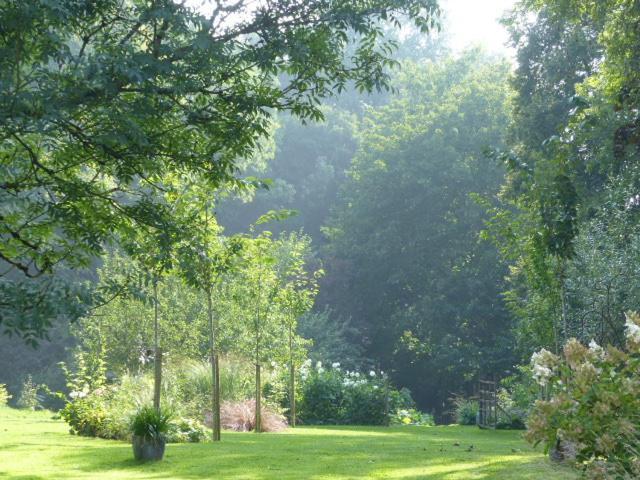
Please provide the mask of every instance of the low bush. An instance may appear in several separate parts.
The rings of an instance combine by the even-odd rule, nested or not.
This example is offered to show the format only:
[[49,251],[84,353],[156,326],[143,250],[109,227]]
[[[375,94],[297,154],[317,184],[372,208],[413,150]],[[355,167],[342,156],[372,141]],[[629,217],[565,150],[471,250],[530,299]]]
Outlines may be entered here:
[[410,408],[414,406],[408,390],[397,390],[391,386],[386,376],[380,372],[371,371],[367,374],[340,370],[339,363],[325,369],[319,361],[314,367],[307,361],[303,366],[301,378],[301,400],[299,406],[299,414],[302,421],[309,424],[388,425],[397,410],[403,408]]
[[211,436],[206,426],[196,420],[185,418],[181,418],[172,422],[166,436],[168,443],[194,443],[207,441],[206,440]]
[[29,409],[34,410],[40,407],[40,404],[38,396],[38,386],[33,381],[31,375],[28,375],[24,381],[18,398],[16,404],[17,407],[23,409]]
[[[221,424],[223,428],[231,430],[244,432],[255,430],[255,400],[246,400],[238,402],[223,402],[221,406]],[[287,422],[284,416],[275,411],[276,410],[267,405],[262,405],[261,410],[261,431],[266,432],[275,432],[283,430],[287,427]],[[211,416],[209,415],[206,420],[211,424]]]
[[413,408],[408,409],[399,409],[390,417],[390,425],[407,425],[430,426],[434,426],[435,424],[434,417],[430,414],[419,411]]
[[564,444],[571,445],[586,477],[594,479],[627,479],[640,478],[640,447],[638,421],[638,413],[640,409],[640,382],[637,377],[640,370],[640,315],[631,312],[627,317],[626,327],[627,351],[610,346],[604,349],[592,341],[588,347],[571,338],[564,347],[563,356],[558,356],[543,349],[532,356],[533,376],[545,391],[547,399],[537,401],[528,419],[526,438],[534,444],[543,443],[547,451],[558,450]]
[[12,397],[7,389],[7,388],[6,384],[0,384],[0,406],[6,406],[8,402]]
[[453,413],[457,424],[464,425],[476,425],[479,408],[478,400],[469,399],[462,396],[456,396],[452,399],[453,407]]
[[85,436],[97,436],[105,438],[120,438],[112,436],[107,433],[107,412],[99,398],[95,396],[77,398],[67,403],[65,407],[60,412],[60,416],[70,427],[70,433]]
[[526,428],[525,424],[527,416],[527,410],[520,408],[512,397],[509,391],[504,388],[500,388],[497,393],[498,415],[496,428],[501,429],[523,430]]

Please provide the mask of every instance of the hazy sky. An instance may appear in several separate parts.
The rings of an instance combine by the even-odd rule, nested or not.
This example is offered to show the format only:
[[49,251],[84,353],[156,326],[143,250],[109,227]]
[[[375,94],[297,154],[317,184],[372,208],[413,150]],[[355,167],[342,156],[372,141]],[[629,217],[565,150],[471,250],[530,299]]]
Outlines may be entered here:
[[493,52],[512,53],[504,46],[508,39],[506,31],[498,21],[503,12],[514,5],[515,0],[441,0],[440,3],[446,14],[445,24],[446,34],[449,38],[454,51],[458,51],[472,44],[482,44],[488,51]]
[[[440,4],[443,8],[446,16],[444,27],[446,31],[444,32],[451,42],[451,46],[454,51],[459,51],[472,44],[481,44],[490,52],[512,54],[505,46],[507,39],[506,31],[498,22],[499,17],[514,4],[516,0],[440,0]],[[211,7],[211,0],[186,0],[187,4],[199,9],[206,14],[210,13]]]

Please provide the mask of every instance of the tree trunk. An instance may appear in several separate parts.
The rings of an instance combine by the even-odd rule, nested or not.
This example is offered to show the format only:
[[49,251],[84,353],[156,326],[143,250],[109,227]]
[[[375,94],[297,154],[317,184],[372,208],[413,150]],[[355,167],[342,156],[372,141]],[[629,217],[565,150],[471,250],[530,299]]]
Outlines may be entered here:
[[157,287],[158,279],[156,275],[153,282],[154,302],[154,389],[153,406],[159,412],[160,406],[161,385],[162,369],[162,353],[159,344],[159,317],[158,300]]
[[290,423],[292,427],[296,427],[296,412],[295,389],[295,370],[293,348],[293,328],[291,324],[289,327],[289,353],[290,357],[289,361],[290,365]]
[[219,355],[216,353],[214,360],[215,370],[214,397],[214,405],[215,413],[213,417],[214,425],[215,425],[216,441],[221,441],[221,419],[220,410],[221,406],[220,397],[220,378],[219,359]]
[[219,391],[219,383],[218,360],[216,349],[216,340],[213,316],[212,293],[209,287],[206,292],[207,296],[207,307],[209,327],[210,345],[210,356],[212,387],[211,402],[212,412],[212,441],[220,441],[220,414]]
[[255,424],[254,433],[261,433],[261,365],[256,361],[256,387],[255,412]]

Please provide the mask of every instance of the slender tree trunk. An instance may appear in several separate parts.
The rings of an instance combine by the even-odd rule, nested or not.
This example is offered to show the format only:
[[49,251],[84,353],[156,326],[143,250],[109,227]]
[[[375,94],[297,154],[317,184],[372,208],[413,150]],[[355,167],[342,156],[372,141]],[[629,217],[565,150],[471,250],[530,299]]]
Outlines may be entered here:
[[293,327],[291,323],[289,326],[289,352],[290,360],[289,358],[290,376],[290,423],[292,427],[296,427],[296,411],[295,388],[295,367],[294,363],[293,340]]
[[564,344],[568,337],[567,305],[566,304],[566,281],[565,276],[566,260],[562,259],[560,274],[561,298],[561,314],[563,330],[562,335],[562,343]]
[[207,301],[207,308],[209,328],[210,344],[210,358],[212,382],[211,404],[212,410],[212,441],[220,441],[220,413],[219,390],[219,383],[218,360],[216,345],[216,335],[213,317],[213,305],[211,287],[206,289]]
[[219,356],[217,351],[214,358],[215,372],[214,395],[214,405],[215,411],[214,420],[214,424],[216,427],[217,434],[216,441],[221,441],[221,421],[220,410],[221,406],[220,395],[220,379]]
[[262,429],[261,426],[261,366],[257,358],[256,361],[256,389],[255,396],[256,394],[255,407],[255,424],[254,433],[260,433]]
[[160,408],[160,401],[162,373],[162,353],[159,344],[159,317],[158,296],[157,289],[158,279],[156,274],[153,281],[154,307],[154,389],[153,406],[158,412]]

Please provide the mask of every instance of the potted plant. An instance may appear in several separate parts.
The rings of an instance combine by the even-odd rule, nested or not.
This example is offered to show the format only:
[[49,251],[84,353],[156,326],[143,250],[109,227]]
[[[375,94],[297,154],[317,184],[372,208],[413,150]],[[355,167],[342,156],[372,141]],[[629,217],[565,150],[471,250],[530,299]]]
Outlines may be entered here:
[[149,406],[144,406],[133,416],[131,424],[132,441],[134,456],[136,460],[161,460],[164,454],[166,439],[166,433],[168,432],[170,425],[171,414],[167,411]]

